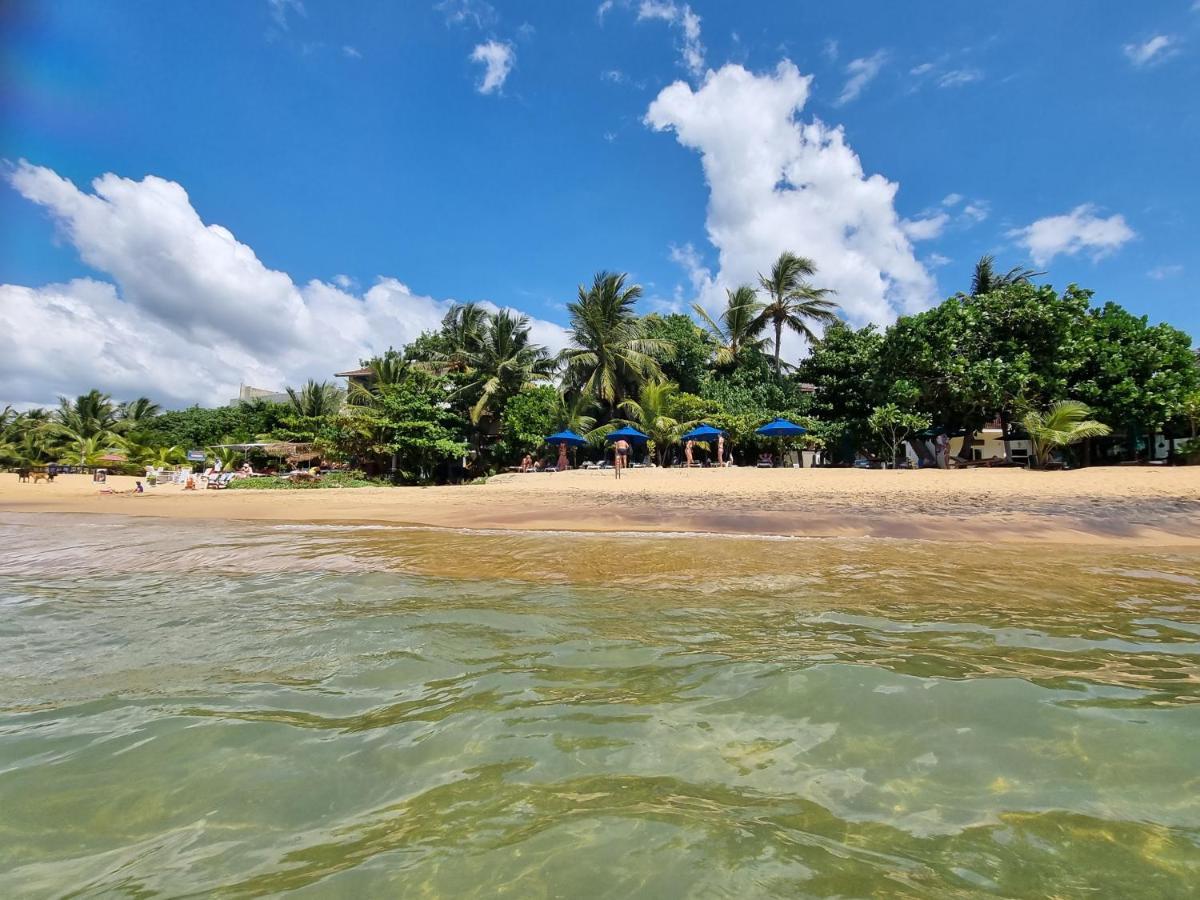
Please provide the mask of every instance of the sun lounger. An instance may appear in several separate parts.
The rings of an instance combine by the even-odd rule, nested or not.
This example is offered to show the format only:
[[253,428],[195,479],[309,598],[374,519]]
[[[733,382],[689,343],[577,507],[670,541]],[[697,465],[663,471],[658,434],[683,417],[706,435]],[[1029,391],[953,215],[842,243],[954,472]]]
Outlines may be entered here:
[[226,488],[236,475],[232,472],[226,472],[218,475],[208,481],[207,488],[220,490]]

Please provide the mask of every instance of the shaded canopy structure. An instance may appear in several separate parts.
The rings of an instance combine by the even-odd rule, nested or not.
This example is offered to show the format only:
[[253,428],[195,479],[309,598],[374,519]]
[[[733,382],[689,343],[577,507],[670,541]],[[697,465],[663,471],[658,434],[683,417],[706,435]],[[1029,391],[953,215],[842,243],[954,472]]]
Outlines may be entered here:
[[311,443],[303,443],[274,441],[209,445],[211,449],[232,449],[248,453],[254,451],[260,452],[264,455],[283,459],[290,463],[302,462],[316,458],[320,455]]
[[680,439],[684,441],[689,440],[703,442],[712,442],[727,434],[726,432],[716,428],[707,424],[701,424],[690,431],[682,435]]
[[650,437],[632,426],[626,426],[609,433],[605,437],[606,441],[612,443],[622,439],[634,443],[645,443]]
[[569,446],[576,447],[584,446],[588,443],[586,438],[571,430],[566,430],[550,435],[545,438],[546,443],[552,445],[556,445],[560,443],[565,443]]

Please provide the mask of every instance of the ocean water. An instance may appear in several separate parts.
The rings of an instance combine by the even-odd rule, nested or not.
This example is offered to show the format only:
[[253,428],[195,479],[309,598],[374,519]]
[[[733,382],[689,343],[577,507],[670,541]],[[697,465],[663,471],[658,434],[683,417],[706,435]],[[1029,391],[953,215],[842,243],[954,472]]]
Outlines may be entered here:
[[0,515],[0,896],[457,897],[1193,897],[1200,893],[1200,555],[1197,551],[647,535],[495,534],[390,528],[277,526],[106,518]]

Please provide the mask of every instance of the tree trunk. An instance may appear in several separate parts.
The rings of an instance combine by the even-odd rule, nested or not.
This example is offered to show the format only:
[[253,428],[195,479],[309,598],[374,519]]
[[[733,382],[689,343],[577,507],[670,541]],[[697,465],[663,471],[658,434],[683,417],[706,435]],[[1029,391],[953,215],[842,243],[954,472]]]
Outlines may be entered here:
[[967,461],[972,460],[972,445],[976,431],[975,429],[964,425],[964,432],[963,441],[957,456],[960,460]]
[[931,451],[925,441],[914,436],[910,435],[906,440],[921,461],[932,466],[937,467],[937,461],[936,454]]
[[780,376],[781,364],[781,360],[780,356],[781,352],[782,320],[776,319],[774,323],[775,329],[775,345],[774,364],[776,376]]
[[1004,453],[1005,462],[1012,462],[1011,451],[1010,423],[1007,411],[1001,411],[1000,416]]

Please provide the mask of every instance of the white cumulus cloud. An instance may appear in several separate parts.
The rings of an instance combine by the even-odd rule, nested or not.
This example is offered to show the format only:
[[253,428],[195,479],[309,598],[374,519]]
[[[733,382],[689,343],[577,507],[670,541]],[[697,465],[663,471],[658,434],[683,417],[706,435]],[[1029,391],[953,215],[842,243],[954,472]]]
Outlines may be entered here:
[[902,221],[901,225],[905,234],[913,241],[930,240],[941,235],[949,221],[949,215],[943,212],[922,218]]
[[1123,50],[1124,54],[1134,66],[1141,67],[1162,62],[1177,52],[1177,39],[1167,35],[1156,35],[1143,42],[1135,42],[1124,45]]
[[501,90],[515,62],[515,48],[510,44],[493,40],[475,46],[470,59],[484,66],[484,73],[476,89],[483,94],[491,94]]
[[886,61],[887,55],[886,51],[881,50],[868,57],[856,58],[846,65],[846,71],[848,78],[836,102],[839,106],[857,98],[863,90],[879,73]]
[[682,36],[681,56],[684,65],[693,76],[701,76],[705,69],[705,48],[701,40],[700,18],[687,3],[677,4],[671,0],[642,0],[638,7],[637,20],[662,20],[679,30]]
[[1025,227],[1009,231],[1008,235],[1028,249],[1035,264],[1044,265],[1057,255],[1074,255],[1082,251],[1089,251],[1096,260],[1113,252],[1136,236],[1121,214],[1117,214],[1104,218],[1097,215],[1094,204],[1082,204],[1067,214],[1042,218]]
[[[649,107],[644,121],[655,130],[672,130],[682,145],[699,152],[710,192],[706,231],[720,258],[717,275],[699,279],[697,298],[714,311],[723,301],[725,288],[756,281],[783,249],[814,258],[819,267],[816,283],[838,290],[836,298],[852,323],[889,322],[897,312],[924,308],[933,300],[935,282],[917,259],[893,204],[898,186],[879,175],[867,175],[841,129],[815,119],[804,123],[797,118],[809,97],[811,79],[785,60],[771,73],[755,74],[736,64],[711,73],[698,90],[681,81],[664,88]],[[692,276],[699,271],[685,253],[680,259]]]
[[[150,175],[138,182],[109,173],[94,180],[87,192],[50,170],[20,161],[7,175],[18,193],[46,209],[83,261],[113,281],[86,278],[38,287],[0,284],[0,330],[13,350],[0,354],[0,402],[41,404],[94,387],[125,397],[144,394],[173,405],[191,402],[221,403],[236,395],[239,382],[273,389],[314,377],[322,381],[362,358],[411,341],[424,330],[436,328],[451,302],[417,294],[395,278],[383,278],[362,294],[350,292],[351,279],[335,278],[343,287],[320,281],[296,284],[286,273],[268,268],[224,226],[203,223],[180,184]],[[534,321],[533,334],[553,350],[565,345],[564,329],[550,322]]]

